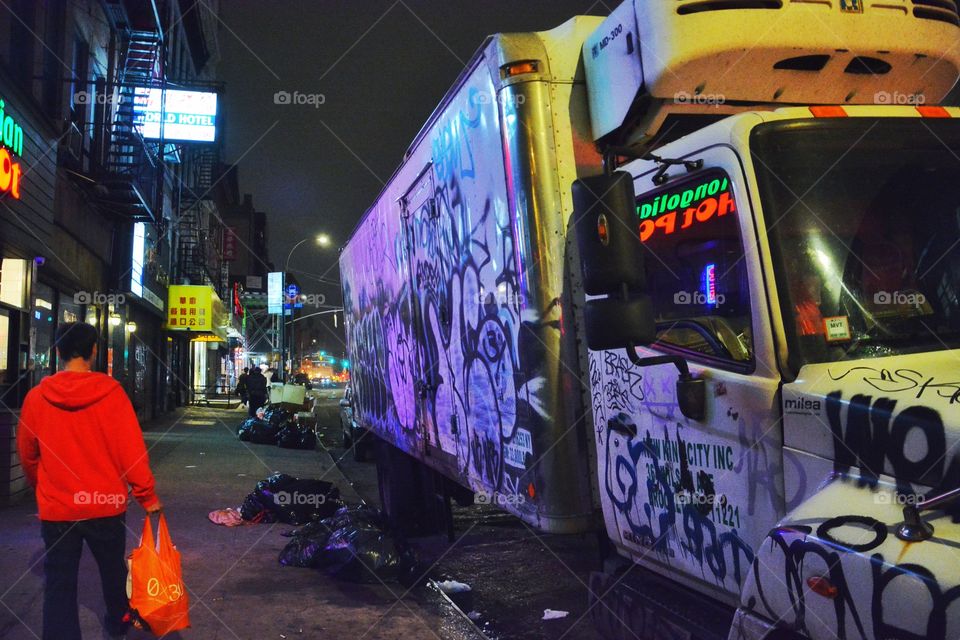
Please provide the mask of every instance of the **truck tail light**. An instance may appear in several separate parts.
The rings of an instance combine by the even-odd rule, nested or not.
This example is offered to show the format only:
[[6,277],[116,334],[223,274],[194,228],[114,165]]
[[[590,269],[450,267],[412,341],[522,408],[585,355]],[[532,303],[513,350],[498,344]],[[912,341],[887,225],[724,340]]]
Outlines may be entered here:
[[847,117],[847,114],[843,107],[839,106],[811,106],[809,108],[813,116],[819,118],[828,118]]

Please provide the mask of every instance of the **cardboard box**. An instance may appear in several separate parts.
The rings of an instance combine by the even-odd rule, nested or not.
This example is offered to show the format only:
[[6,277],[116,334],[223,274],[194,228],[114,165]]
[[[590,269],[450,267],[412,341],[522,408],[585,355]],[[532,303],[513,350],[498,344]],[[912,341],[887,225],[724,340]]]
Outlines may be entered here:
[[286,384],[282,386],[280,404],[283,409],[294,412],[304,411],[306,402],[306,387],[301,385]]
[[282,402],[283,394],[283,383],[271,383],[269,391],[269,400],[270,404],[278,404]]

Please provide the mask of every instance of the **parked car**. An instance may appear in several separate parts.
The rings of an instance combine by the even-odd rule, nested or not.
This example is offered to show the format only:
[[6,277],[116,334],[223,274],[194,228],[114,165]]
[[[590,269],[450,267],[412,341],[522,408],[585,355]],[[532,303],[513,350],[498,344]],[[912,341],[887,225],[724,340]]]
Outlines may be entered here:
[[353,396],[352,388],[348,385],[345,389],[343,397],[339,400],[341,432],[343,448],[348,449],[352,448],[354,460],[361,462],[369,460],[372,456],[373,437],[355,421],[352,402]]

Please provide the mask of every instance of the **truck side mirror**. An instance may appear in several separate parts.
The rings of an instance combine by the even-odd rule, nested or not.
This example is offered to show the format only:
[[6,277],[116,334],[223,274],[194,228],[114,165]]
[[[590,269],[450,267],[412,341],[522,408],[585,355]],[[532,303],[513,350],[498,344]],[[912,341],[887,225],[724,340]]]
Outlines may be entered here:
[[667,355],[640,358],[636,351],[636,346],[647,345],[656,341],[656,322],[651,300],[646,291],[643,248],[639,235],[633,178],[627,172],[615,172],[611,174],[585,178],[575,181],[572,188],[574,207],[574,230],[577,238],[584,290],[588,296],[607,296],[588,299],[585,304],[584,319],[587,345],[592,350],[625,349],[632,363],[639,367],[670,363],[678,367],[677,399],[682,415],[694,420],[704,420],[706,411],[705,381],[691,376],[686,362],[681,356]]
[[584,290],[589,296],[606,296],[586,301],[584,316],[587,343],[590,349],[602,350],[649,344],[656,340],[655,320],[650,298],[645,293],[646,281],[642,246],[639,239],[633,179],[627,172],[615,172],[610,175],[587,177],[574,182],[572,188],[574,207],[574,228],[578,244]]

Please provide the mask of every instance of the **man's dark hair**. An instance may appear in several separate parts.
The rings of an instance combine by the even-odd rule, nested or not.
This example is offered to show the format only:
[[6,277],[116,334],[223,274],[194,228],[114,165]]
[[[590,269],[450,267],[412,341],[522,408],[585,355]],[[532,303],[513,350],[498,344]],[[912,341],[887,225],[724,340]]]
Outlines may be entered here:
[[244,367],[243,370],[244,373],[248,373],[249,371],[249,367]]
[[86,322],[69,322],[60,325],[57,329],[55,339],[55,345],[61,360],[66,361],[79,357],[85,360],[90,358],[94,347],[98,340],[98,333],[96,328]]

